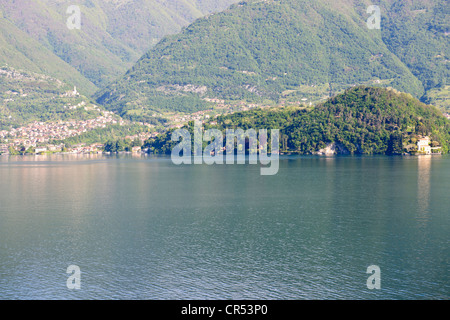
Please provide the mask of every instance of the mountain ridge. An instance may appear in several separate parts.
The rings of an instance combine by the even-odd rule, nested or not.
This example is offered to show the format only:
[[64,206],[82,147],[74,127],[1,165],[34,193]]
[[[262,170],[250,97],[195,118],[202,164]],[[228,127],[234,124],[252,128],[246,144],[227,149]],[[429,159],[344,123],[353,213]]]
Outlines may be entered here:
[[[168,2],[164,0],[139,0],[135,1],[119,0],[81,0],[71,3],[61,0],[17,0],[13,1],[0,1],[0,33],[3,32],[2,47],[8,47],[8,54],[4,49],[0,57],[0,65],[7,63],[13,67],[46,74],[78,87],[85,95],[90,95],[122,74],[163,36],[176,32],[197,18],[214,11],[223,9],[235,0],[200,0],[192,1],[180,0]],[[68,30],[66,22],[70,15],[66,12],[70,4],[80,7],[81,17],[81,29]],[[42,61],[41,56],[47,56],[51,62]],[[24,61],[25,57],[31,61]]]
[[[410,70],[404,62],[411,57],[406,53],[400,57],[391,52],[388,47],[395,48],[393,44],[385,43],[383,30],[369,30],[366,25],[368,1],[339,0],[333,3],[326,1],[268,1],[248,1],[235,4],[225,11],[197,20],[179,34],[166,37],[144,56],[123,76],[95,95],[98,102],[125,115],[129,112],[168,109],[183,111],[180,106],[190,105],[188,110],[199,110],[206,107],[203,98],[213,98],[262,102],[268,100],[276,103],[297,102],[303,99],[318,101],[354,85],[370,85],[391,86],[420,98],[425,94],[425,86],[417,77],[420,73],[420,67]],[[434,88],[445,83],[448,77],[448,66],[442,64],[429,67],[429,78],[436,83],[426,86]],[[386,8],[391,8],[397,2],[391,0],[380,3]],[[427,2],[431,10],[441,2],[437,0]],[[308,89],[304,87],[321,87],[312,94],[308,95]],[[430,49],[445,50],[435,43]],[[189,86],[200,92],[186,90],[185,86]],[[423,55],[418,55],[422,64],[424,59]],[[414,7],[414,1],[410,1],[410,9]],[[447,58],[447,51],[442,55]]]

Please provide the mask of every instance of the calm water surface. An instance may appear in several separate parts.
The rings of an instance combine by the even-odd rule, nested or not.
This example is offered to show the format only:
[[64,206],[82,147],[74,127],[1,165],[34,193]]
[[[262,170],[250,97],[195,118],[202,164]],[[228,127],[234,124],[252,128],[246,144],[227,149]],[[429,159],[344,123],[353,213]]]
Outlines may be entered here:
[[[281,159],[278,175],[261,177],[259,165],[174,166],[169,158],[82,156],[0,157],[0,299],[450,299],[450,259],[450,157],[295,157]],[[377,264],[381,269],[381,290],[368,290],[366,268]],[[68,265],[81,267],[81,290],[69,290],[66,286]]]

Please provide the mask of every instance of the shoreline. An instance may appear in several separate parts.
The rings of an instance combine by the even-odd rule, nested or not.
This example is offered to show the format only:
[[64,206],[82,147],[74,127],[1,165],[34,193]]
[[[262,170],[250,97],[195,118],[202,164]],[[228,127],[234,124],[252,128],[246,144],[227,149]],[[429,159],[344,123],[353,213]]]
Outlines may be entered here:
[[[68,156],[104,156],[108,157],[115,156],[144,156],[165,157],[170,158],[171,154],[154,153],[140,152],[119,152],[115,153],[107,152],[75,153],[67,152],[54,152],[56,153],[32,154],[0,154],[0,158],[21,157],[35,157]],[[415,153],[417,154],[396,154],[392,155],[380,154],[314,154],[289,153],[280,153],[279,158],[301,157],[316,158],[338,158],[347,157],[351,158],[366,157],[404,157],[408,158],[412,157],[433,156],[443,156],[450,155],[450,153],[444,154],[440,153],[422,154]],[[250,156],[247,153],[245,156],[247,158]],[[224,159],[227,155],[223,155]],[[270,153],[268,156],[272,156]]]

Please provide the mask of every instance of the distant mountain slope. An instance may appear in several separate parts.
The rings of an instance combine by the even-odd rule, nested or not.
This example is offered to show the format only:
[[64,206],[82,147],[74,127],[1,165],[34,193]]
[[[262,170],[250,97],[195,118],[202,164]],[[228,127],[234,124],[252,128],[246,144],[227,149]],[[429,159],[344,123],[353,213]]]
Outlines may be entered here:
[[[425,105],[410,95],[390,89],[361,86],[349,89],[340,94],[313,108],[300,109],[295,107],[268,109],[258,109],[221,116],[205,124],[205,129],[214,128],[221,130],[225,134],[225,129],[269,129],[280,129],[280,148],[282,152],[305,154],[314,154],[321,150],[331,146],[337,147],[337,153],[371,154],[400,154],[404,152],[417,150],[417,140],[424,136],[429,136],[434,147],[440,146],[442,152],[448,153],[450,145],[450,121],[445,118],[439,110],[432,106]],[[154,152],[165,153],[171,153],[173,147],[179,143],[171,141],[171,131],[148,141],[145,146]],[[193,122],[184,127],[193,132]]]
[[91,118],[98,115],[100,110],[105,110],[93,105],[88,98],[74,91],[74,87],[46,75],[28,71],[19,70],[6,66],[0,66],[0,130],[7,130],[22,126],[33,121],[51,121],[75,119],[83,120]]
[[[0,5],[0,34],[3,34],[2,44],[8,47],[8,53],[2,52],[0,64],[5,63],[17,68],[22,68],[45,73],[77,86],[86,94],[92,94],[97,87],[102,87],[126,71],[142,54],[148,50],[163,36],[175,32],[202,15],[226,8],[234,0],[199,0],[195,1],[179,0],[172,1],[160,0],[83,0],[71,2],[60,0],[19,0],[11,1],[1,0]],[[69,5],[79,5],[81,13],[81,30],[69,30],[65,24],[69,16],[66,12]],[[62,74],[58,68],[66,62],[67,73]],[[35,58],[37,56],[48,56],[48,62]],[[82,74],[85,79],[80,78],[76,73]]]
[[[146,52],[163,37],[169,34],[173,34],[179,32],[181,28],[191,23],[196,19],[213,12],[218,12],[225,9],[233,3],[239,2],[236,0],[174,0],[170,1],[164,0],[96,0],[90,1],[103,10],[108,18],[109,24],[106,29],[109,34],[115,39],[118,40],[139,53],[139,57]],[[85,6],[89,6],[86,2]]]
[[[301,101],[317,101],[341,91],[349,86],[363,84],[389,86],[408,92],[419,98],[424,95],[425,90],[445,84],[448,78],[448,38],[442,30],[441,0],[425,1],[427,13],[419,19],[411,18],[408,13],[419,7],[409,0],[410,6],[397,5],[404,1],[382,0],[382,30],[369,30],[366,23],[369,16],[367,9],[372,1],[340,0],[333,1],[319,0],[267,0],[241,2],[220,13],[200,19],[176,35],[166,37],[144,56],[122,77],[96,94],[97,101],[112,109],[125,114],[139,110],[169,110],[190,111],[205,108],[204,98],[214,98],[244,100],[259,102],[294,103]],[[395,18],[409,16],[408,24]],[[406,28],[400,33],[395,35],[395,28]],[[429,27],[418,26],[429,20]],[[431,55],[441,55],[433,60],[428,60]],[[417,31],[415,41],[408,39]],[[417,56],[410,47],[417,48]]]
[[68,83],[75,84],[83,91],[88,93],[92,93],[96,90],[96,86],[82,75],[73,67],[59,58],[50,50],[40,43],[29,36],[8,20],[1,18],[0,12],[0,66],[7,64],[16,68],[47,75],[61,79]]
[[382,33],[383,39],[390,51],[398,56],[421,82],[428,94],[422,100],[443,107],[448,107],[448,103],[439,98],[434,98],[446,93],[449,100],[448,89],[450,74],[450,4],[448,0],[412,0],[398,1],[390,0],[383,3],[384,15]]

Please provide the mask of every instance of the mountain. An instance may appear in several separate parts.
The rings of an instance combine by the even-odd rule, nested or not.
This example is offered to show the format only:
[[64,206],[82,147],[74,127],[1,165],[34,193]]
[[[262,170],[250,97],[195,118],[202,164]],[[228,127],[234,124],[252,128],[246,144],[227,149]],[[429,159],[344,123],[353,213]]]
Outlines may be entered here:
[[80,120],[84,120],[98,116],[103,108],[96,106],[91,103],[89,98],[79,93],[77,89],[55,78],[45,75],[33,72],[15,69],[6,65],[0,67],[0,130],[7,130],[25,125],[30,122],[35,121]]
[[96,86],[73,67],[61,59],[49,49],[42,45],[39,41],[32,38],[10,21],[2,17],[1,8],[0,9],[0,66],[8,65],[15,68],[41,74],[45,74],[62,80],[67,83],[76,84],[82,90],[88,94],[95,92]]
[[[15,68],[46,74],[78,87],[84,94],[89,95],[121,75],[158,41],[165,35],[177,32],[185,25],[206,14],[226,8],[234,0],[198,0],[194,1],[180,0],[171,1],[163,0],[80,0],[73,3],[61,0],[0,0],[0,65],[7,64]],[[70,30],[66,23],[71,14],[67,12],[69,5],[76,5],[80,8],[81,18],[81,28]]]
[[[450,53],[449,39],[450,31],[450,6],[447,0],[418,0],[396,1],[384,1],[383,9],[386,13],[383,20],[382,37],[390,51],[397,55],[400,59],[422,83],[426,93],[421,99],[425,102],[449,109],[449,99]],[[442,99],[444,94],[448,99]]]
[[266,0],[241,2],[220,13],[198,19],[179,34],[167,36],[139,60],[128,72],[95,95],[98,102],[124,115],[149,115],[158,110],[183,111],[189,112],[207,108],[209,99],[220,99],[271,104],[295,104],[321,101],[349,87],[360,84],[390,87],[410,93],[417,98],[422,98],[427,91],[444,89],[448,78],[449,45],[444,0],[424,1],[406,1],[388,0],[380,1],[382,19],[381,30],[367,28],[369,1],[345,0],[328,1],[324,0]]
[[[225,130],[240,128],[244,130],[251,129],[280,129],[280,152],[303,154],[315,154],[326,149],[336,149],[336,153],[369,154],[398,154],[417,151],[417,140],[428,135],[433,146],[440,146],[443,153],[448,153],[450,145],[450,123],[437,108],[422,103],[408,94],[393,89],[359,86],[347,90],[312,108],[288,107],[284,108],[258,109],[221,116],[204,124],[204,129],[215,128],[221,130],[225,136]],[[170,153],[176,142],[171,141],[171,131],[147,141],[145,147],[157,153]],[[193,122],[184,127],[193,133]]]
[[[393,90],[381,88],[361,87],[347,89],[344,93],[331,98],[310,112],[300,112],[299,116],[285,130],[285,134],[292,138],[287,145],[290,149],[300,153],[313,153],[334,143],[341,146],[343,152],[366,154],[378,154],[401,153],[414,147],[420,137],[428,136],[447,153],[450,146],[450,123],[437,108],[422,103],[410,95]],[[401,141],[395,151],[391,150],[393,140]]]

